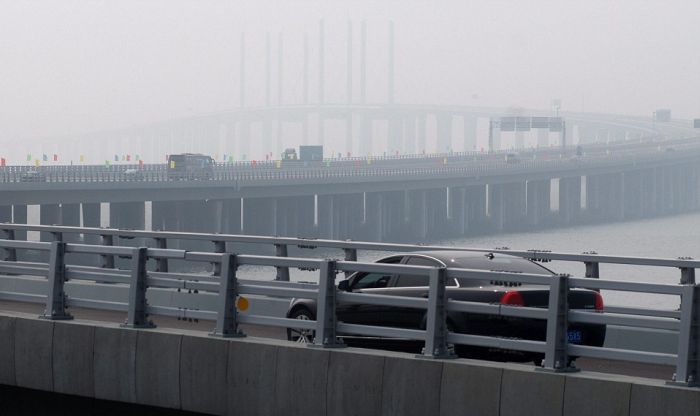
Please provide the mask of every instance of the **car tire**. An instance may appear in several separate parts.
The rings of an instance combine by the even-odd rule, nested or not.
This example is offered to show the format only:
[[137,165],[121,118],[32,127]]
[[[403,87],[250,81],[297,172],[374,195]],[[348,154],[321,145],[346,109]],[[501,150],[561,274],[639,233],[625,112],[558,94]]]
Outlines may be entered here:
[[[312,344],[316,333],[314,330],[291,328],[287,328],[287,340],[290,341],[302,344]],[[311,321],[315,320],[314,314],[305,308],[300,308],[291,312],[291,313],[288,317],[292,319],[306,320]]]

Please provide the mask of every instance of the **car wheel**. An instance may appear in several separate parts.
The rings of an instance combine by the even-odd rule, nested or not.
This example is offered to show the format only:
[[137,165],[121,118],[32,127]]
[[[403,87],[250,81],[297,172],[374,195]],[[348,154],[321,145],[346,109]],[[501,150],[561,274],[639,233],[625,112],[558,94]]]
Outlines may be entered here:
[[[315,335],[315,330],[292,328],[287,328],[287,339],[290,341],[299,343],[304,344],[308,344],[312,343]],[[290,314],[289,318],[310,321],[312,321],[316,319],[308,309],[302,308],[294,311]]]

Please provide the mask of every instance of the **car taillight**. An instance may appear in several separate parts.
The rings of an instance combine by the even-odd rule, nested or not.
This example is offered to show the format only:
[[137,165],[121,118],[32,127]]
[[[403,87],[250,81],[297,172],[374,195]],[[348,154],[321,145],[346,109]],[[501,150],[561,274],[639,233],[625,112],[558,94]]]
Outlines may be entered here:
[[604,304],[602,296],[599,292],[596,292],[595,295],[595,310],[598,311],[603,311],[604,307]]
[[521,306],[525,306],[524,300],[520,292],[514,290],[504,293],[499,302],[504,305]]

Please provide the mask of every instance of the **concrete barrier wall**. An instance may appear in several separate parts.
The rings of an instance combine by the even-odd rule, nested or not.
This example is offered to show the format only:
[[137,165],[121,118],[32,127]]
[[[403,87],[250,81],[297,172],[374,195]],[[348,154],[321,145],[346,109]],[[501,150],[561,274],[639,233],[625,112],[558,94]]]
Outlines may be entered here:
[[211,337],[199,332],[161,329],[138,330],[123,328],[116,325],[83,321],[46,321],[24,314],[0,314],[0,384],[88,397],[213,414],[278,415],[503,415],[586,415],[700,415],[700,390],[665,385],[663,381],[592,373],[556,374],[538,371],[527,365],[493,363],[471,360],[432,360],[417,358],[407,354],[353,349],[324,349],[305,347],[281,341],[255,338],[227,339]]
[[277,415],[441,415],[539,415],[619,415],[700,414],[700,390],[665,385],[663,381],[592,373],[556,374],[539,371],[528,365],[492,363],[473,360],[433,360],[417,358],[407,354],[353,349],[326,349],[312,348],[275,340],[250,338],[220,339],[197,332],[160,329],[138,330],[121,328],[116,325],[84,321],[46,321],[24,314],[14,313],[0,315],[0,384],[89,397],[214,414]]

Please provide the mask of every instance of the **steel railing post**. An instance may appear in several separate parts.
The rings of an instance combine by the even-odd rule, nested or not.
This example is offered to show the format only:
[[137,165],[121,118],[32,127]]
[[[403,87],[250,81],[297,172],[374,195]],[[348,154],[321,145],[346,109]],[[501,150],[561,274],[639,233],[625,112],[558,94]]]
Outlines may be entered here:
[[700,286],[693,284],[685,284],[681,296],[681,308],[680,327],[678,343],[678,354],[676,370],[672,381],[668,384],[676,384],[690,387],[700,385],[698,378],[700,372]]
[[[17,261],[16,248],[5,248],[1,251],[3,252],[2,259],[4,261]],[[6,229],[4,230],[0,230],[3,239],[10,240],[15,240],[15,231]]]
[[338,347],[344,347],[345,345],[342,341],[338,340],[336,333],[336,310],[335,261],[326,259],[320,262],[317,307],[317,315],[316,319],[317,323],[316,332],[313,344],[308,344],[315,346],[327,348]]
[[[214,252],[217,253],[225,253],[226,251],[226,242],[224,241],[213,241],[214,245]],[[216,262],[214,263],[213,264],[213,274],[216,276],[221,276],[222,270],[222,262]]]
[[[344,248],[343,250],[344,252],[346,262],[347,261],[357,261],[357,249],[351,248]],[[353,272],[351,271],[347,271],[346,270],[345,275],[346,278],[350,276]]]
[[217,317],[216,326],[212,336],[229,337],[243,337],[246,335],[238,329],[236,300],[238,295],[236,274],[238,266],[236,254],[226,253],[221,256],[221,273],[218,300]]
[[585,277],[588,278],[594,278],[598,279],[600,276],[599,267],[599,263],[597,262],[584,262],[585,266]]
[[[100,268],[115,268],[115,262],[114,255],[102,254],[100,257]],[[103,234],[101,237],[101,245],[106,246],[113,246],[114,239],[112,235],[107,234]]]
[[131,262],[131,273],[129,293],[128,314],[126,322],[123,326],[134,328],[151,328],[156,326],[148,319],[146,294],[147,288],[147,271],[146,267],[147,259],[147,247],[133,248]]
[[563,274],[552,277],[550,288],[548,310],[546,339],[545,356],[543,363],[543,370],[562,372],[572,372],[578,370],[570,365],[568,353],[568,309],[569,275]]
[[434,358],[456,358],[454,352],[449,349],[447,341],[448,330],[447,325],[447,307],[446,284],[447,281],[446,268],[442,267],[433,269],[429,273],[429,284],[428,303],[426,321],[425,346],[421,357]]
[[[290,281],[289,271],[289,267],[283,266],[276,266],[276,280],[281,281]],[[288,257],[288,249],[286,244],[275,244],[275,255],[279,257]]]
[[[160,272],[167,273],[169,268],[168,265],[168,258],[157,258],[156,261],[156,267],[155,271]],[[154,238],[156,248],[161,249],[167,249],[167,238]]]
[[64,291],[65,275],[65,251],[66,243],[57,241],[53,241],[51,245],[48,268],[48,291],[46,301],[46,309],[41,317],[45,319],[58,320],[67,320],[74,318],[66,312],[66,296]]

